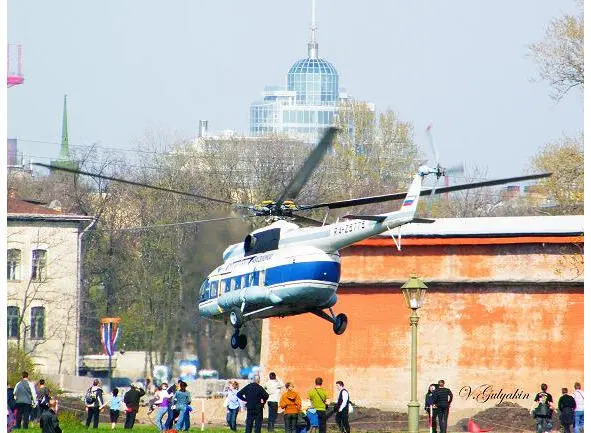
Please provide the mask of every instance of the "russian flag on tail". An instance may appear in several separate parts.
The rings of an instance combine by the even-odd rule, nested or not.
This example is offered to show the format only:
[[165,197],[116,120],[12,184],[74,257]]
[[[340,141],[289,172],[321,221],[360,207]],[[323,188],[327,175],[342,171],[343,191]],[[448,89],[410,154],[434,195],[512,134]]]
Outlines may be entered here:
[[414,201],[416,198],[416,196],[409,196],[411,197],[406,197],[402,205],[403,207],[412,205]]

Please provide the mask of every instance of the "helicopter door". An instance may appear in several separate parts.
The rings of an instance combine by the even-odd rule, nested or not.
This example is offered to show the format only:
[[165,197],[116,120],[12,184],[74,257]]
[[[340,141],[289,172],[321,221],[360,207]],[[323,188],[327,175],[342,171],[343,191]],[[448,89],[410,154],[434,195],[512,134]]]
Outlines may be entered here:
[[259,271],[259,276],[258,280],[259,286],[264,287],[265,285],[265,273],[266,275],[265,269],[263,269]]

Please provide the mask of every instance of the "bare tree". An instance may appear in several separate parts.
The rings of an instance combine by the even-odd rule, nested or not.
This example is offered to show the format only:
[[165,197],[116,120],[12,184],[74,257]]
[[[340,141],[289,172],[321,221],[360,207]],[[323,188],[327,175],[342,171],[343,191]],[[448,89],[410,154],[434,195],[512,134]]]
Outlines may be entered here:
[[538,64],[540,77],[545,80],[549,81],[552,89],[552,97],[558,100],[562,99],[572,88],[580,87],[582,89],[584,85],[584,32],[583,9],[582,1],[578,1],[580,12],[576,15],[565,15],[552,21],[548,27],[544,39],[529,46],[530,53]]

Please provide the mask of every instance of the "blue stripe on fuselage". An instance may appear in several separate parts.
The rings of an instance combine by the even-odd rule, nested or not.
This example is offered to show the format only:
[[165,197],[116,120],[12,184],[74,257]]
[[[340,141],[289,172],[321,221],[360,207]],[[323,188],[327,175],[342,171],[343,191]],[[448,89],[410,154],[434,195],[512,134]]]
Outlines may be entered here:
[[316,261],[314,262],[303,262],[290,264],[267,268],[265,276],[265,285],[268,286],[300,280],[311,280],[324,281],[338,283],[340,276],[340,262]]

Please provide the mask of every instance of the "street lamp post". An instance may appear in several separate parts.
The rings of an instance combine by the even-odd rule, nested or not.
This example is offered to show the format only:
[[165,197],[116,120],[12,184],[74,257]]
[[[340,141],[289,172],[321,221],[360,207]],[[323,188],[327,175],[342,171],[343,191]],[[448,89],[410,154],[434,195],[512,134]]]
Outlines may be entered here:
[[408,433],[418,433],[419,429],[419,411],[420,405],[417,399],[417,329],[419,320],[419,316],[417,310],[422,307],[423,302],[427,287],[416,275],[411,275],[409,280],[401,287],[408,308],[411,309],[410,319],[411,333],[411,399],[408,405]]

